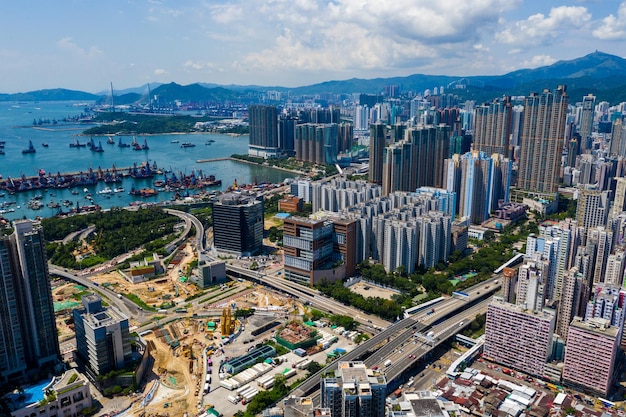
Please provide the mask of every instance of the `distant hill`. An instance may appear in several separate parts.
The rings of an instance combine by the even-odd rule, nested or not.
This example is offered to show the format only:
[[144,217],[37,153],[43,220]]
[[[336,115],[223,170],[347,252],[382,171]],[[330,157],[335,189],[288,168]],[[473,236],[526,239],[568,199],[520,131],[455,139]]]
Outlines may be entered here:
[[158,97],[158,100],[164,102],[171,102],[176,100],[180,100],[192,102],[202,102],[215,101],[234,100],[240,98],[240,93],[220,87],[206,88],[197,83],[185,86],[180,85],[173,82],[168,84],[164,84],[151,91],[153,95]]
[[[386,86],[397,85],[404,91],[422,91],[436,87],[444,86],[444,91],[480,101],[489,100],[500,95],[525,95],[532,91],[540,91],[544,88],[554,88],[559,84],[567,84],[571,96],[572,89],[581,88],[592,88],[601,100],[606,100],[600,97],[616,97],[621,96],[616,90],[623,90],[626,83],[626,60],[620,57],[596,51],[580,58],[564,61],[559,61],[551,65],[532,69],[517,70],[503,75],[493,76],[447,76],[418,74],[402,77],[367,79],[352,79],[340,81],[329,81],[317,84],[290,89],[293,94],[316,94],[321,92],[336,93],[349,93],[360,92],[373,94],[382,92]],[[457,83],[473,86],[466,91],[452,88]]]
[[0,101],[92,101],[96,100],[100,97],[98,96],[87,92],[63,89],[58,88],[56,89],[46,89],[23,93],[7,94],[0,94]]
[[[526,95],[533,90],[539,92],[546,88],[554,89],[558,84],[566,84],[572,101],[578,100],[588,93],[594,94],[601,101],[607,101],[612,104],[626,101],[626,59],[616,56],[597,51],[582,57],[570,60],[559,61],[551,65],[532,69],[517,70],[504,75],[486,76],[451,76],[416,74],[404,77],[365,79],[354,78],[346,80],[336,80],[295,88],[248,85],[234,85],[222,86],[212,83],[197,83],[184,86],[173,82],[168,84],[150,83],[151,93],[162,102],[172,102],[176,100],[199,103],[256,99],[259,91],[270,90],[289,91],[291,95],[333,93],[366,93],[377,94],[383,92],[386,86],[397,85],[403,91],[412,91],[421,92],[443,86],[445,92],[458,95],[461,100],[471,99],[480,103],[504,95]],[[108,92],[98,95],[83,92],[60,89],[54,89],[15,94],[0,94],[0,101],[67,100],[110,100]],[[114,104],[147,103],[147,85],[135,88],[115,91]],[[463,88],[454,88],[462,84]]]
[[[137,87],[133,87],[125,89],[115,89],[115,85],[113,91],[115,96],[122,96],[128,94],[134,93],[140,95],[147,95],[149,89],[153,89],[158,87],[163,84],[155,81],[154,83],[147,83],[141,86]],[[111,94],[110,88],[96,93],[96,95],[103,96],[110,96]]]

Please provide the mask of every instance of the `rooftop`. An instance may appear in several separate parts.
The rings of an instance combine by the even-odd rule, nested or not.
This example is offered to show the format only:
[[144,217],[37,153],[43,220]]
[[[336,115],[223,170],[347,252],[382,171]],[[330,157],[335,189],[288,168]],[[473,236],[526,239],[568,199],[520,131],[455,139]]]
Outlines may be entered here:
[[609,320],[600,318],[592,318],[585,322],[583,318],[575,316],[570,326],[576,328],[608,337],[615,338],[617,335],[619,329],[615,326],[611,326]]

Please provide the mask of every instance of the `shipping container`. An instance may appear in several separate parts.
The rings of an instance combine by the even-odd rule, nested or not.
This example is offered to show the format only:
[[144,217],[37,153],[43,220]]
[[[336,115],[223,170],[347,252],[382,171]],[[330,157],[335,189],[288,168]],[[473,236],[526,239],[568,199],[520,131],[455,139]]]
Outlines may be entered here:
[[292,376],[296,375],[297,371],[294,369],[286,369],[283,373],[282,375],[286,378],[290,378]]
[[306,359],[306,360],[302,362],[297,365],[296,364],[296,368],[301,369],[305,369],[308,365],[312,363],[312,360],[308,359]]
[[243,386],[235,391],[240,396],[242,392],[243,392],[251,388],[250,384],[245,386]]

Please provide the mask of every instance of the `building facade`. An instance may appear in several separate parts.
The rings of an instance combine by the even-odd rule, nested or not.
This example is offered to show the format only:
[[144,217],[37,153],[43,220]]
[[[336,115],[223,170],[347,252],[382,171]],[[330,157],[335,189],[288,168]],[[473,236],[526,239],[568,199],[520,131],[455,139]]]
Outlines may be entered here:
[[498,99],[480,106],[476,106],[475,113],[473,150],[483,152],[488,155],[495,153],[501,154],[507,157],[510,156],[509,139],[511,135],[513,110],[510,97],[505,97],[502,99]]
[[558,189],[562,148],[565,136],[569,99],[564,85],[559,85],[554,93],[546,88],[541,94],[532,93],[525,99],[520,144],[518,182],[517,187],[525,193],[551,201],[555,200]]
[[51,292],[50,281],[43,231],[39,225],[29,219],[13,222],[14,233],[8,237],[0,238],[0,324],[0,383],[25,378],[30,371],[40,371],[43,367],[56,365],[61,360]]
[[361,362],[340,362],[334,378],[321,378],[321,406],[330,409],[332,417],[377,417],[385,415],[385,401],[387,384],[384,376],[369,369]]
[[128,318],[113,307],[103,307],[101,298],[94,294],[82,297],[83,308],[74,310],[73,314],[75,327],[77,353],[79,357],[95,375],[104,375],[113,370],[123,369],[132,359]]
[[213,209],[214,246],[219,251],[239,256],[252,256],[258,254],[262,249],[264,213],[263,201],[252,195],[233,192],[222,194],[214,204]]
[[555,326],[555,313],[548,311],[532,311],[516,305],[505,302],[502,298],[496,297],[488,306],[486,324],[484,351],[483,355],[488,359],[506,366],[511,367],[531,375],[542,377],[545,373],[544,368],[551,352],[552,338]]
[[278,112],[276,106],[258,105],[251,105],[248,110],[249,116],[249,125],[250,129],[248,154],[251,156],[261,157],[266,159],[279,156],[280,152],[278,134]]
[[285,278],[312,286],[324,280],[332,282],[353,275],[356,269],[356,221],[348,219],[315,219],[293,216],[286,219],[283,224],[284,274]]
[[575,317],[569,327],[565,352],[563,375],[563,383],[570,387],[608,398],[617,376],[615,370],[620,343],[621,330],[611,325],[609,320],[597,318],[585,321],[580,317]]

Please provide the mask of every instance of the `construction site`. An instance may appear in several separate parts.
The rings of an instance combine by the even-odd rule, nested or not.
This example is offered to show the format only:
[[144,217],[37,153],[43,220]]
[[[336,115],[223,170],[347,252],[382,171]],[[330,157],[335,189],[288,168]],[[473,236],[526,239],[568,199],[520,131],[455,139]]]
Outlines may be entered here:
[[151,351],[154,359],[153,371],[147,379],[144,393],[152,392],[148,402],[144,398],[132,406],[128,415],[160,416],[167,415],[173,416],[196,415],[199,409],[208,406],[201,401],[208,365],[207,360],[219,351],[222,340],[239,331],[241,324],[233,315],[231,308],[224,308],[220,317],[213,318],[205,317],[201,318],[193,317],[189,314],[187,318],[164,323],[156,322],[157,326],[151,331],[142,336]]

